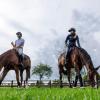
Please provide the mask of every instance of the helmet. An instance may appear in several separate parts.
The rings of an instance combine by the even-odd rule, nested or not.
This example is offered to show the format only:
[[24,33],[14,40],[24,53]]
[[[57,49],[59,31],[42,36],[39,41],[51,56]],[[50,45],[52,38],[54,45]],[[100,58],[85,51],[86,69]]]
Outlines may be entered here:
[[22,33],[21,32],[17,32],[16,35],[18,35],[22,36]]
[[75,28],[71,28],[67,31],[69,32],[74,31],[72,32],[76,32],[76,29]]

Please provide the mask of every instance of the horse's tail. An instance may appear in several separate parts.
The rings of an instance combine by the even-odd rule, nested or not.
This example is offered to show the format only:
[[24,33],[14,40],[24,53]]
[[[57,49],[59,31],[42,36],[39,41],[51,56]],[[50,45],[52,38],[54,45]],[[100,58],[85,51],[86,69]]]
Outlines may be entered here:
[[29,68],[28,78],[30,78],[30,73],[31,75],[30,70]]
[[30,78],[30,73],[31,75],[30,71],[31,67],[31,60],[29,56],[25,55],[26,56],[27,64],[26,62],[27,66],[26,64],[27,68],[27,77]]
[[30,73],[31,65],[31,61],[30,64],[28,66],[27,73],[27,77],[30,78]]
[[29,57],[29,63],[30,61],[29,68],[28,78],[30,78],[31,74],[30,76],[31,72],[30,74],[31,66],[31,61]]

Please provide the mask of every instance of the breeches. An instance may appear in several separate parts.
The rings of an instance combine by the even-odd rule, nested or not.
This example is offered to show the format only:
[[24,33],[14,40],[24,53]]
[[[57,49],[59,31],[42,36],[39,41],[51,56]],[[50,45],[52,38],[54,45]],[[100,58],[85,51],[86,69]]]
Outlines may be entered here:
[[18,55],[23,55],[23,48],[17,48],[16,50],[18,53]]
[[23,52],[23,48],[17,48],[16,50],[18,54],[19,61],[20,63],[23,62],[24,55]]

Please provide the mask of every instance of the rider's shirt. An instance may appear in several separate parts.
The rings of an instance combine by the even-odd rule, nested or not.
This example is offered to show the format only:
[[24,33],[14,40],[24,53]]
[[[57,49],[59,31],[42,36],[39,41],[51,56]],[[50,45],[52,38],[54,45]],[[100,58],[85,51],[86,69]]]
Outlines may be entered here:
[[[25,41],[25,40],[21,38],[21,39],[16,40],[15,43],[16,47],[17,47],[19,48],[16,48],[17,51],[19,55],[23,55],[23,49]],[[19,46],[20,46],[21,47],[19,47]]]
[[25,40],[21,38],[21,39],[16,40],[15,43],[16,47],[20,46],[21,44],[21,49],[22,47],[23,49]]
[[76,41],[79,48],[80,46],[79,37],[77,35],[73,37],[72,35],[68,35],[65,41],[65,44],[69,46],[67,47],[71,47],[76,46]]

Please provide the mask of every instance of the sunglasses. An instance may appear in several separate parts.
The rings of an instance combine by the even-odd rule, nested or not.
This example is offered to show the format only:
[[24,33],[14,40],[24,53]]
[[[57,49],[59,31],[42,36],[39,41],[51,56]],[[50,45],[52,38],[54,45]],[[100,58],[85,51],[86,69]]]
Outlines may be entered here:
[[20,36],[20,34],[17,34],[17,36]]

